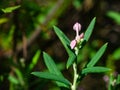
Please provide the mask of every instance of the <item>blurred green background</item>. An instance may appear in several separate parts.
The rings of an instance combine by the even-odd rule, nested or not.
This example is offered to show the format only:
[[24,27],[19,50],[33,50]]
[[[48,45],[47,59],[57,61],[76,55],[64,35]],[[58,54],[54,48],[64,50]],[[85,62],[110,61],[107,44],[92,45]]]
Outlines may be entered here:
[[[82,32],[84,32],[92,19],[96,17],[97,19],[94,30],[92,36],[87,44],[81,52],[79,64],[79,68],[83,66],[86,62],[90,60],[91,56],[92,58],[96,52],[104,43],[108,42],[108,46],[107,50],[104,55],[99,62],[98,65],[103,65],[112,69],[111,73],[120,73],[120,15],[120,0],[0,0],[0,90],[65,90],[65,89],[57,87],[55,84],[48,80],[39,79],[29,74],[33,71],[45,71],[46,69],[42,56],[42,51],[46,51],[48,53],[54,58],[56,63],[59,68],[67,78],[71,81],[72,79],[72,69],[66,70],[65,66],[67,58],[67,54],[58,38],[53,31],[53,25],[55,25],[61,29],[71,40],[75,37],[75,33],[73,30],[73,26],[75,22],[81,23],[82,27]],[[104,74],[91,74],[86,76],[86,78],[79,84],[78,90],[107,90],[106,84],[103,80]],[[8,7],[15,6],[20,4],[20,8],[19,8],[9,13],[2,12],[4,11],[2,10]],[[108,74],[110,73],[105,73]]]

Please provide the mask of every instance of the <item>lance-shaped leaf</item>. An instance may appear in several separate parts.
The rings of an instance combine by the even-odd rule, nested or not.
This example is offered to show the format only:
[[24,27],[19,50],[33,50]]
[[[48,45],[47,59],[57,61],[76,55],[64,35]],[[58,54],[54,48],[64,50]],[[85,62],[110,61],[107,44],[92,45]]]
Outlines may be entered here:
[[66,79],[58,75],[52,73],[46,72],[33,72],[30,74],[32,74],[40,78],[48,79],[57,81],[63,83],[69,87],[70,87],[71,83]]
[[63,76],[59,69],[57,67],[54,61],[47,53],[43,52],[43,56],[45,63],[47,67],[51,74],[52,73],[58,75]]
[[120,74],[118,74],[116,82],[117,85],[120,85]]
[[115,11],[109,11],[105,14],[107,14],[107,16],[114,20],[116,23],[120,25],[120,13]]
[[4,9],[0,9],[5,13],[10,13],[15,10],[21,7],[19,6],[21,5],[17,5],[17,6],[8,7]]
[[71,66],[76,59],[78,57],[72,52],[70,52],[69,55],[69,57],[67,61],[67,66],[66,64],[67,69]]
[[[50,72],[51,73],[56,75],[60,75],[59,76],[64,78],[64,77],[60,71],[57,67],[54,61],[47,53],[43,52],[43,56],[45,63],[47,67]],[[58,86],[67,87],[64,83],[56,82]]]
[[38,50],[33,57],[31,62],[28,68],[28,71],[31,71],[37,63],[38,62],[41,51]]
[[68,47],[70,44],[70,40],[69,39],[58,27],[54,26],[54,30],[56,34],[64,46],[67,52],[69,53],[69,48]]
[[8,80],[13,83],[15,84],[19,84],[19,80],[15,77],[11,75],[9,75]]
[[54,30],[56,34],[57,35],[64,46],[69,56],[67,63],[67,68],[69,68],[73,63],[76,58],[76,56],[70,48],[70,41],[66,35],[58,28],[55,26],[54,25]]
[[93,67],[98,61],[101,57],[105,51],[107,47],[107,43],[103,45],[98,51],[95,55],[90,61],[87,65],[87,67]]
[[82,70],[82,74],[95,73],[100,73],[110,71],[111,69],[104,67],[97,66],[95,67],[89,67]]
[[94,17],[92,21],[90,23],[85,33],[84,38],[86,42],[88,41],[93,31],[96,20],[96,17]]

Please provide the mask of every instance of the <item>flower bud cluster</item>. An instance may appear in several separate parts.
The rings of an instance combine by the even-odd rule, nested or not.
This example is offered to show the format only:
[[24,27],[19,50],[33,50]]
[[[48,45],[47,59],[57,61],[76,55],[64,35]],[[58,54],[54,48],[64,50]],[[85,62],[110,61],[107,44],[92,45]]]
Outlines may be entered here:
[[76,31],[76,35],[74,40],[71,41],[70,45],[71,49],[75,49],[75,47],[79,47],[80,49],[81,45],[81,41],[82,42],[84,37],[84,33],[82,33],[79,35],[80,30],[81,32],[81,24],[77,22],[76,22],[73,27],[73,31],[74,29]]

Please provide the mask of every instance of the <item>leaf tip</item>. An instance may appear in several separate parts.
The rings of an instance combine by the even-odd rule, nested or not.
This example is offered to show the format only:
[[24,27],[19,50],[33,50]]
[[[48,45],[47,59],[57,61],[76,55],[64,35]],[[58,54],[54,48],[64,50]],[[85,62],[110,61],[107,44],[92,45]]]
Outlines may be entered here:
[[69,67],[67,64],[66,68],[68,69]]
[[29,73],[33,75],[34,75],[34,72]]
[[104,44],[107,46],[108,44],[108,42]]
[[107,48],[108,44],[108,42],[104,44],[105,48]]
[[56,29],[54,28],[58,28],[54,25],[53,26],[54,31]]
[[43,55],[46,54],[45,50],[44,52],[43,50]]
[[96,17],[92,18],[95,20],[96,20]]

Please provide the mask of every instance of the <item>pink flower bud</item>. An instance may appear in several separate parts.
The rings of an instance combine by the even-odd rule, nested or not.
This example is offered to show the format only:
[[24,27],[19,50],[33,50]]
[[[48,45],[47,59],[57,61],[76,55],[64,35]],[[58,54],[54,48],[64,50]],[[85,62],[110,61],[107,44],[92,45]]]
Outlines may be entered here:
[[81,24],[77,22],[76,22],[73,27],[74,30],[78,32],[81,30]]
[[77,42],[78,44],[81,40],[82,39],[84,38],[84,33],[81,33],[81,34],[75,37],[75,39]]
[[71,41],[70,45],[71,49],[74,49],[76,45],[76,43],[77,43],[75,39]]
[[75,39],[71,41],[70,45],[71,49],[74,49],[77,45],[75,44],[78,44],[79,46],[79,43],[83,40],[84,36],[84,33],[81,33],[79,36],[79,33],[81,29],[81,24],[77,22],[76,22],[73,27],[73,28],[76,32],[76,36]]
[[106,74],[104,77],[103,75],[103,80],[106,82],[110,81],[109,80],[109,78]]
[[84,33],[82,33],[79,35],[80,39],[84,38]]

